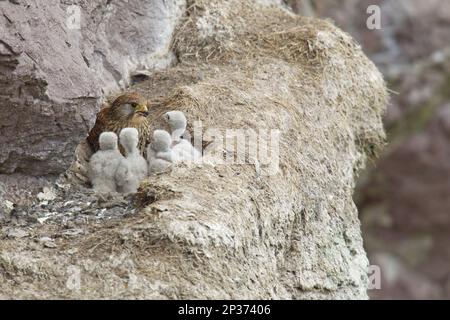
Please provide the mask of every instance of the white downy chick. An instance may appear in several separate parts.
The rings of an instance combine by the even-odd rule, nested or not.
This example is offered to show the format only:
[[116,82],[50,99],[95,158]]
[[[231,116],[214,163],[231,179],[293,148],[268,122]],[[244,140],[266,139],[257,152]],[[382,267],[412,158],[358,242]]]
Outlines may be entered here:
[[164,114],[164,118],[169,125],[172,134],[173,144],[172,148],[173,160],[174,163],[183,162],[191,162],[197,159],[201,158],[201,153],[195,148],[192,145],[188,140],[182,138],[182,137],[186,130],[187,124],[187,120],[183,112],[179,111],[171,111]]
[[149,174],[153,174],[165,172],[171,167],[172,163],[172,151],[171,149],[172,139],[170,135],[167,131],[161,130],[155,130],[153,134],[153,141],[148,147],[147,153],[149,169]]
[[118,191],[124,193],[135,193],[137,190],[141,181],[148,175],[148,171],[147,162],[144,157],[141,156],[138,148],[139,136],[138,130],[134,128],[123,128],[120,133],[120,142],[125,152],[125,157],[119,164],[116,174],[116,183],[118,187]]
[[95,191],[104,193],[111,192],[116,192],[117,190],[115,179],[116,172],[119,164],[124,158],[118,149],[117,136],[114,132],[102,132],[99,138],[99,150],[90,158],[88,174],[91,182]]

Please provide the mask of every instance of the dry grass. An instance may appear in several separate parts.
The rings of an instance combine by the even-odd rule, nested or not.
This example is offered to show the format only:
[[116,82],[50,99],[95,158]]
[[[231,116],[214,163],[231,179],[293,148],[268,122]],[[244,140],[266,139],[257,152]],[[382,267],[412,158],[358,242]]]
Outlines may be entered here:
[[[281,130],[279,172],[270,176],[261,175],[255,164],[178,166],[170,173],[151,177],[143,182],[136,197],[140,210],[133,216],[90,227],[89,233],[84,237],[65,241],[61,249],[45,255],[45,261],[59,261],[54,267],[46,263],[44,269],[49,273],[64,268],[69,261],[92,261],[95,268],[85,273],[89,283],[82,293],[69,293],[58,287],[55,296],[95,297],[202,298],[365,298],[366,258],[362,245],[357,214],[352,198],[355,176],[383,144],[385,138],[381,118],[388,98],[382,76],[351,38],[328,22],[295,16],[281,9],[255,5],[253,1],[190,1],[185,19],[178,29],[172,46],[180,61],[177,66],[157,73],[148,81],[133,87],[151,101],[150,117],[154,129],[165,127],[161,117],[164,112],[175,109],[184,111],[190,123],[201,119],[204,128],[258,130],[262,128]],[[103,277],[120,276],[128,270],[139,276],[140,288],[133,291],[123,287],[101,291]],[[82,145],[78,151],[78,160],[68,173],[69,181],[78,184],[84,164],[80,158],[86,157]],[[126,253],[134,262],[127,270],[117,268],[107,257]],[[30,284],[36,290],[51,292],[53,287],[38,281]],[[69,257],[64,252],[69,248],[77,248],[78,252]],[[3,252],[12,252],[12,248],[5,244]]]

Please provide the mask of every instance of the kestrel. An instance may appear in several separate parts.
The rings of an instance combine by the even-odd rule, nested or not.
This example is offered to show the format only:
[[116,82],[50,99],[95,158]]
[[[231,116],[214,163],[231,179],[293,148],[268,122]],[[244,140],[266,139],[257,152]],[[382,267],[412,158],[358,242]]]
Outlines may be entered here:
[[150,138],[150,133],[149,122],[147,118],[148,114],[147,102],[143,97],[136,93],[127,93],[117,97],[111,105],[103,108],[98,113],[94,127],[90,131],[87,140],[95,153],[99,148],[99,137],[102,132],[109,131],[115,132],[118,136],[123,128],[131,127],[137,129],[139,133],[139,142],[138,147],[142,156],[145,152],[146,146]]

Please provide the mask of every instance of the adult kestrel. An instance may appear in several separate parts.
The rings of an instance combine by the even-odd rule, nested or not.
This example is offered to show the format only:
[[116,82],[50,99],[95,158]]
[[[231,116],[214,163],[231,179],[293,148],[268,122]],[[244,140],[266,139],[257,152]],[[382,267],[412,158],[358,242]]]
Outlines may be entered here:
[[139,133],[139,143],[138,147],[141,154],[145,153],[146,146],[150,138],[150,133],[149,122],[147,118],[148,114],[147,102],[143,97],[136,93],[127,93],[117,97],[111,105],[103,108],[98,113],[94,127],[90,131],[87,140],[95,153],[99,148],[99,137],[102,132],[109,131],[115,132],[118,136],[123,128],[132,127],[137,129]]

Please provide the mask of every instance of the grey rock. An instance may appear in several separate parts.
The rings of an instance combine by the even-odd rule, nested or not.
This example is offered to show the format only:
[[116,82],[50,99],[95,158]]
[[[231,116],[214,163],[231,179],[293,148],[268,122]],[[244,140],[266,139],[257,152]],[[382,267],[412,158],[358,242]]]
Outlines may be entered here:
[[[33,175],[57,174],[64,171],[72,159],[75,147],[86,134],[92,125],[103,98],[124,88],[130,81],[130,74],[140,69],[151,70],[168,66],[173,59],[169,46],[174,28],[182,12],[185,0],[158,0],[111,2],[106,0],[84,1],[43,1],[22,0],[16,2],[0,1],[0,144],[2,148],[0,155],[0,173],[22,173]],[[78,12],[80,20],[77,24]]]
[[39,243],[41,243],[44,247],[52,249],[57,248],[57,244],[55,243],[54,239],[53,239],[49,237],[42,237],[39,239]]

